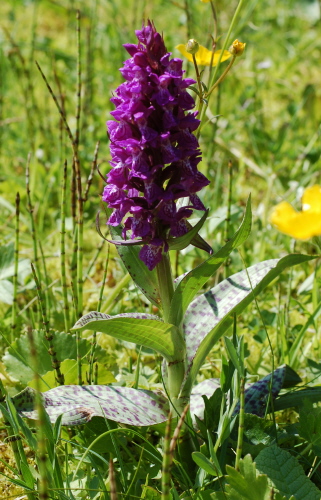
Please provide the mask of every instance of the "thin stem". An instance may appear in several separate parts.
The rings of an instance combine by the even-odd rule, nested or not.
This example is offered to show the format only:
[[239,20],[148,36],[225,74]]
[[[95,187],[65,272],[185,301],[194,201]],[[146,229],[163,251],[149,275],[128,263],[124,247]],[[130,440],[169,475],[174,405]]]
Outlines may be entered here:
[[[232,196],[232,183],[233,177],[232,162],[233,161],[229,160],[228,165],[228,191],[227,210],[227,214],[225,228],[225,243],[229,241],[230,231],[231,216]],[[228,266],[229,268],[229,263],[230,259],[228,258],[225,263],[224,270],[224,279],[228,278],[229,273]]]
[[[91,349],[89,357],[89,363],[88,384],[89,384],[93,383],[93,379],[94,357],[96,347],[97,343],[97,333],[95,330],[93,333]],[[108,268],[109,261],[110,247],[108,243],[107,251],[107,255],[103,276],[102,283],[100,289],[97,311],[100,312],[102,306],[103,296],[106,280]]]
[[213,28],[212,48],[212,52],[208,76],[208,87],[209,87],[212,80],[211,79],[212,72],[213,68],[213,62],[216,49],[217,42],[218,26],[217,15],[215,7],[213,0],[210,1],[210,2],[213,18],[214,30]]
[[227,74],[235,62],[236,56],[233,56],[230,62],[222,74],[218,79],[213,85],[206,95],[208,98],[215,89],[225,78]]
[[14,265],[13,288],[13,297],[12,312],[11,335],[11,342],[13,342],[15,338],[16,329],[17,303],[18,276],[18,270],[19,248],[19,227],[20,205],[20,196],[18,191],[16,198],[16,203],[15,226],[15,236],[14,259]]
[[60,369],[60,361],[57,359],[55,350],[54,349],[53,338],[54,338],[49,328],[49,322],[47,318],[47,314],[46,309],[45,302],[41,286],[34,266],[31,262],[31,267],[33,276],[36,284],[37,293],[44,327],[44,331],[45,337],[48,342],[49,346],[48,352],[51,358],[52,366],[56,373],[56,379],[59,384],[62,385],[64,384],[64,377]]
[[77,197],[77,207],[78,211],[77,216],[78,235],[77,242],[77,316],[81,318],[83,306],[83,202],[82,193],[81,176],[77,142],[73,135],[67,122],[66,117],[59,103],[38,63],[36,62],[38,68],[54,101],[62,119],[73,149],[73,163],[75,171],[75,178]]
[[76,127],[75,142],[77,149],[79,145],[80,127],[81,103],[81,50],[80,27],[80,12],[78,9],[76,14],[77,24],[77,95],[76,118]]
[[170,479],[171,456],[170,448],[171,440],[171,422],[172,416],[170,412],[169,414],[166,426],[162,453],[163,451],[162,475],[162,493],[161,500],[170,500],[171,496],[170,491],[171,486]]
[[198,87],[199,93],[199,102],[198,109],[199,115],[201,115],[203,106],[204,105],[203,94],[203,90],[200,75],[196,59],[194,54],[192,54],[193,62],[195,70]]
[[49,499],[49,479],[46,464],[47,458],[46,439],[45,434],[46,422],[45,411],[41,399],[41,393],[37,353],[33,336],[30,330],[28,334],[30,345],[30,356],[33,364],[35,385],[36,390],[35,395],[35,408],[37,412],[38,421],[37,424],[37,449],[36,458],[38,463],[39,475],[39,500],[45,500]]
[[228,45],[231,34],[239,14],[243,4],[244,0],[239,0],[239,2],[231,22],[226,36],[224,42],[220,55],[217,65],[214,72],[212,80],[212,85],[215,80],[224,52],[226,49]]
[[28,211],[30,215],[32,240],[33,244],[34,262],[35,267],[37,267],[38,263],[38,257],[37,238],[35,224],[33,215],[33,211],[34,209],[31,202],[30,185],[30,166],[31,154],[29,153],[28,155],[26,167],[26,185],[27,201]]
[[114,468],[113,459],[112,455],[110,455],[109,466],[109,473],[110,493],[110,499],[113,500],[117,500],[118,498],[117,494],[116,481],[115,472]]
[[66,276],[66,262],[65,241],[65,237],[66,233],[65,228],[66,204],[66,193],[67,171],[67,163],[66,159],[64,163],[63,176],[62,188],[61,201],[61,230],[60,253],[61,278],[63,297],[64,308],[63,306],[64,317],[65,331],[68,332],[70,327],[70,319],[69,310],[68,295],[67,290],[68,288]]
[[83,198],[83,200],[85,203],[88,199],[89,190],[91,186],[93,178],[94,172],[95,171],[97,166],[97,162],[99,147],[100,143],[99,142],[99,140],[96,144],[93,161],[92,160],[91,170],[89,175],[87,181]]
[[245,377],[242,377],[240,381],[240,408],[239,417],[238,436],[236,452],[235,468],[238,472],[239,468],[239,463],[241,458],[243,443],[244,426],[245,406]]
[[191,37],[191,16],[189,7],[188,0],[184,0],[184,8],[186,15],[186,21],[187,35],[187,39],[190,39]]
[[[231,22],[226,36],[224,42],[217,64],[214,71],[211,83],[209,86],[210,88],[216,78],[217,73],[225,50],[226,50],[232,31],[236,22],[244,1],[245,0],[239,0],[239,2]],[[199,137],[201,127],[204,119],[205,113],[205,109],[203,109],[202,115],[199,117],[201,121],[200,127],[198,129],[199,131],[197,137]],[[216,83],[216,87],[222,80],[219,79]]]
[[46,309],[49,310],[51,309],[51,303],[49,298],[51,294],[51,292],[49,288],[49,277],[47,272],[47,268],[44,255],[43,247],[40,238],[39,240],[39,248],[41,256],[42,265],[44,273],[44,280],[46,289],[48,289],[48,293],[46,295],[45,293]]

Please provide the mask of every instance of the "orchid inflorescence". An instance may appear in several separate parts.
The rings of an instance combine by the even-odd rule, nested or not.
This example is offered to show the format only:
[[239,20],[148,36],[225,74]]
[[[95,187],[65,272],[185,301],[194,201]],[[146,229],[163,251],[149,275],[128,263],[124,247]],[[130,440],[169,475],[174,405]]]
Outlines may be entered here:
[[[122,235],[125,239],[129,230],[132,238],[140,238],[144,244],[140,252],[140,257],[151,271],[161,261],[163,251],[168,251],[166,240],[169,236],[176,237],[184,235],[188,230],[186,219],[191,216],[193,209],[206,210],[196,193],[209,184],[209,180],[196,168],[201,160],[201,154],[198,141],[193,133],[199,125],[195,112],[189,112],[195,105],[194,98],[185,90],[196,81],[190,78],[183,78],[182,60],[177,58],[171,59],[160,34],[156,32],[155,26],[149,20],[148,25],[137,31],[138,44],[125,44],[124,47],[131,56],[120,70],[126,81],[118,87],[111,101],[116,105],[116,110],[111,112],[116,121],[107,121],[110,140],[111,163],[112,168],[107,176],[107,184],[104,190],[103,199],[113,211],[108,221],[109,226],[118,226],[126,215]],[[176,201],[187,197],[187,203],[178,208]]]

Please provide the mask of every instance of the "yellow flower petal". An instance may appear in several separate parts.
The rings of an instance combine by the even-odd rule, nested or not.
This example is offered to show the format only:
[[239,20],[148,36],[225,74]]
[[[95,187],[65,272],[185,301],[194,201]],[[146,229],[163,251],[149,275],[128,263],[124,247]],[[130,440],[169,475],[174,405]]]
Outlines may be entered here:
[[204,3],[208,3],[211,1],[209,0],[199,0]]
[[317,235],[321,235],[321,220],[320,213],[316,213],[308,211],[296,212],[290,204],[286,202],[283,202],[275,207],[270,218],[271,223],[281,232],[290,236],[296,239],[305,240]]
[[306,188],[302,197],[302,210],[305,211],[310,211],[319,214],[321,214],[321,186],[317,185],[313,186]]
[[[211,61],[212,56],[212,52],[200,44],[198,52],[195,54],[195,58],[198,65],[205,66],[209,66]],[[193,62],[192,54],[188,53],[184,44],[181,44],[175,47],[180,51],[183,56],[191,62]],[[212,66],[216,66],[218,62],[220,56],[221,50],[217,50],[214,55]],[[220,62],[225,61],[231,57],[231,53],[225,50]]]

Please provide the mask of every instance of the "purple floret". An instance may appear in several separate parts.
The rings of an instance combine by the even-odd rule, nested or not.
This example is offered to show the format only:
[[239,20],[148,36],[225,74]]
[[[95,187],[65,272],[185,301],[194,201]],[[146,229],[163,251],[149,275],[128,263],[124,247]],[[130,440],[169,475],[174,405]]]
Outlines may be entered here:
[[[201,159],[198,140],[193,134],[201,122],[196,118],[197,112],[188,112],[196,105],[193,98],[185,89],[196,81],[189,78],[183,79],[182,60],[176,58],[170,59],[162,37],[156,30],[154,24],[148,20],[148,24],[136,32],[139,43],[123,45],[132,58],[125,61],[121,73],[126,81],[117,88],[114,96],[111,100],[117,108],[111,114],[116,121],[108,121],[107,126],[111,144],[111,169],[107,177],[107,182],[102,199],[114,210],[107,223],[114,226],[121,224],[125,216],[123,235],[125,239],[129,230],[131,239],[138,238],[145,244],[138,255],[151,271],[160,261],[164,252],[168,251],[167,238],[183,236],[188,230],[186,220],[192,213],[193,209],[206,210],[196,193],[209,184],[209,180],[199,172],[197,166]],[[179,198],[189,198],[188,205],[177,210],[176,202]]]

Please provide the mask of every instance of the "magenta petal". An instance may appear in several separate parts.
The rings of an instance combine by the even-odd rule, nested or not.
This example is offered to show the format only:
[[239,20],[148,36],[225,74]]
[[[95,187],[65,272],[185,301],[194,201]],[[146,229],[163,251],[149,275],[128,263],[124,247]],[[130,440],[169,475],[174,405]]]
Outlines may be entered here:
[[140,259],[144,262],[150,271],[154,269],[157,264],[161,261],[162,257],[162,246],[157,246],[149,244],[148,245],[144,245],[140,251],[139,254]]

